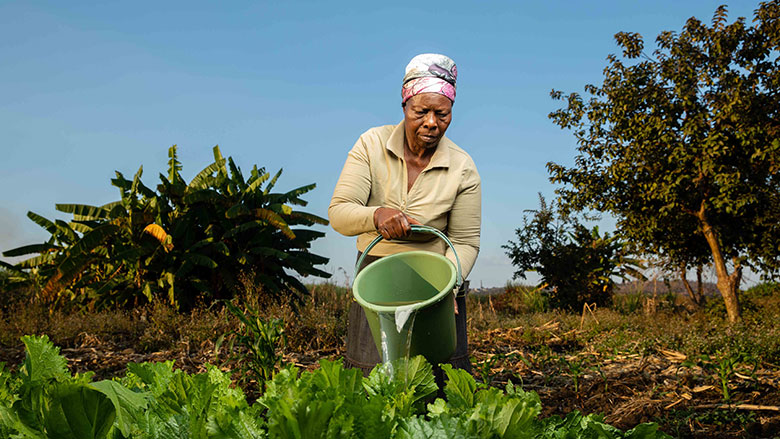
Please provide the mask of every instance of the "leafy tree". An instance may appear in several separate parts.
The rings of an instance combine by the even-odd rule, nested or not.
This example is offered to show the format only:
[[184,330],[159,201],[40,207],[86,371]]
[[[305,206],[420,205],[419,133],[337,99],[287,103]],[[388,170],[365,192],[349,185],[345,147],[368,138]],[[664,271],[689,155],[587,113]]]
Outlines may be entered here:
[[540,210],[528,211],[532,217],[524,216],[522,227],[516,229],[517,242],[510,241],[503,247],[517,270],[512,277],[526,279],[526,271],[537,271],[541,276],[541,285],[548,285],[547,293],[553,307],[577,309],[588,303],[603,305],[609,303],[614,285],[614,277],[641,276],[637,269],[639,265],[637,261],[627,257],[623,243],[617,238],[606,233],[601,237],[597,227],[589,230],[574,217],[557,209],[554,203],[548,206],[540,193]]
[[271,192],[282,171],[273,176],[255,166],[247,179],[231,158],[223,158],[218,147],[214,148],[214,161],[188,183],[182,178],[175,145],[169,151],[168,176],[162,175],[156,192],[141,182],[142,167],[130,181],[118,171],[111,183],[120,190],[121,200],[101,206],[74,204],[57,204],[57,210],[74,215],[72,221],[51,221],[31,212],[27,216],[50,233],[50,238],[44,243],[25,246],[4,252],[5,257],[35,253],[39,254],[12,267],[19,273],[26,273],[29,282],[41,284],[40,299],[50,303],[76,302],[91,307],[143,303],[161,299],[175,305],[190,307],[198,300],[208,301],[229,298],[241,290],[243,284],[260,285],[264,291],[276,298],[299,298],[308,291],[295,275],[327,277],[331,275],[315,267],[329,259],[309,252],[311,242],[325,234],[308,228],[316,223],[327,224],[325,219],[292,208],[307,205],[301,196],[314,188],[314,184],[279,193]]
[[680,33],[666,31],[657,36],[654,57],[646,55],[640,34],[620,32],[615,37],[628,63],[610,54],[602,86],[587,85],[588,101],[576,93],[551,92],[554,99],[564,100],[567,106],[549,115],[557,125],[574,133],[579,151],[573,168],[549,162],[550,181],[565,185],[557,193],[567,209],[593,209],[614,214],[621,234],[652,252],[667,256],[682,267],[695,266],[705,259],[713,263],[717,274],[717,286],[724,300],[730,322],[741,319],[737,291],[746,265],[771,276],[778,273],[780,249],[780,78],[778,51],[780,40],[780,0],[760,3],[751,27],[741,18],[728,25],[725,5],[717,8],[710,27],[693,17],[688,20]]

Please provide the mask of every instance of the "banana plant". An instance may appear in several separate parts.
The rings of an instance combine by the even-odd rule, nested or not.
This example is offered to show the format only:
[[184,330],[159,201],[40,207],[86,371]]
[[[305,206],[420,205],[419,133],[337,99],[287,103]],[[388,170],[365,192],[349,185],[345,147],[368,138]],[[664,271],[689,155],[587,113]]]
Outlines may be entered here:
[[281,170],[272,176],[262,168],[254,167],[247,179],[230,157],[224,159],[218,147],[214,147],[214,162],[204,168],[188,184],[182,176],[175,145],[169,149],[168,174],[161,176],[155,191],[142,183],[142,166],[131,180],[118,171],[111,182],[120,192],[120,200],[100,206],[81,204],[56,204],[56,210],[73,215],[71,222],[49,220],[31,212],[27,216],[50,233],[50,238],[43,243],[24,246],[4,252],[5,256],[36,255],[15,265],[12,269],[27,276],[28,283],[38,283],[40,299],[51,304],[75,303],[92,308],[132,305],[161,300],[177,306],[190,307],[197,302],[231,298],[248,284],[257,286],[275,299],[299,299],[309,292],[298,276],[331,276],[315,266],[326,263],[328,259],[310,252],[311,242],[325,234],[309,228],[315,224],[327,224],[326,219],[292,208],[307,205],[301,196],[315,188],[314,184],[279,193],[271,192],[281,174]]

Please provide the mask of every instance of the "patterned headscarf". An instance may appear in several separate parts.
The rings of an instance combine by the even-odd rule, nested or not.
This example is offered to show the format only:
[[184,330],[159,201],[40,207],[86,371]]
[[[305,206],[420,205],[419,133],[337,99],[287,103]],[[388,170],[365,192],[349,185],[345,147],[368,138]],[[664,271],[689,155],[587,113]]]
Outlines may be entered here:
[[438,54],[421,54],[414,57],[409,63],[406,68],[402,89],[402,103],[404,103],[411,97],[421,93],[431,92],[442,94],[454,102],[456,91],[457,68],[453,60],[444,55]]

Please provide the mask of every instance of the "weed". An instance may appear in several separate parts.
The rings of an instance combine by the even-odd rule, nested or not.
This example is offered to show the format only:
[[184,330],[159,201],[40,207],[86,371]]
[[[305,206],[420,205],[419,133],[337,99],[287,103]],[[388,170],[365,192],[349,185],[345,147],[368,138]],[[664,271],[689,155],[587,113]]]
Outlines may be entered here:
[[714,358],[708,355],[700,355],[697,362],[689,361],[683,362],[680,366],[687,367],[697,365],[703,369],[716,375],[721,391],[722,397],[724,402],[729,402],[731,398],[728,385],[735,372],[735,367],[740,363],[747,359],[745,353],[741,352],[721,352],[719,351]]
[[489,355],[486,359],[474,365],[482,381],[481,385],[485,387],[485,388],[489,387],[495,378],[495,373],[494,375],[493,370],[497,365],[500,361],[504,359],[504,355],[500,353],[498,354],[493,354]]
[[[238,328],[220,336],[215,345],[215,352],[219,352],[224,340],[228,340],[227,349],[230,354],[228,359],[237,362],[242,372],[238,381],[248,381],[252,374],[258,384],[271,379],[274,375],[277,367],[281,365],[282,359],[281,350],[284,344],[284,322],[280,319],[263,320],[256,311],[246,304],[243,310],[229,302],[225,302],[228,311],[242,323]],[[238,353],[234,348],[238,347]]]
[[573,384],[575,393],[579,393],[579,386],[580,378],[585,371],[585,360],[580,358],[576,358],[576,357],[571,360],[568,359],[564,356],[560,356],[559,360],[562,367],[567,373],[571,377]]

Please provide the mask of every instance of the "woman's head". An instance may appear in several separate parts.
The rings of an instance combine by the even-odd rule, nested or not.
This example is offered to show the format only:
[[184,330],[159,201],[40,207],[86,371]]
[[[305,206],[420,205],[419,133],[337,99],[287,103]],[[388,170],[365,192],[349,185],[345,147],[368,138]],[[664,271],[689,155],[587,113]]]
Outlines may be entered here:
[[454,62],[447,56],[436,54],[423,54],[414,57],[407,66],[402,89],[402,103],[404,114],[405,136],[407,143],[413,150],[428,149],[434,148],[444,135],[451,121],[453,104],[455,96],[455,84],[457,77],[457,69]]
[[457,69],[454,61],[445,55],[435,54],[422,54],[414,57],[406,67],[402,88],[402,106],[412,97],[424,93],[434,93],[442,95],[454,102],[456,91]]

